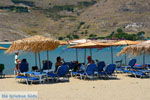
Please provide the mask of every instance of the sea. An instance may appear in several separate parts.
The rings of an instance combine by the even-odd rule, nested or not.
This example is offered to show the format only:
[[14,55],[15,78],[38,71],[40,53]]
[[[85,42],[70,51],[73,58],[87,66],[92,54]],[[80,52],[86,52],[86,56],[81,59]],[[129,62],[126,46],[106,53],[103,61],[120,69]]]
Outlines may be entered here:
[[[91,55],[91,50],[92,51],[92,56],[93,60],[105,61],[106,64],[111,64],[112,62],[111,49],[109,46],[108,48],[98,49],[90,49],[86,49],[86,56],[85,55],[85,49],[77,49],[78,55],[78,60],[80,63],[86,63],[87,61],[85,62],[85,57],[89,56]],[[56,67],[55,66],[56,58],[59,56],[64,59],[65,62],[76,61],[77,58],[76,53],[76,49],[68,48],[68,45],[63,45],[65,46],[61,46],[56,49],[52,51],[48,51],[49,55],[49,60],[53,63],[52,70]],[[7,75],[10,75],[14,73],[14,72],[15,63],[14,65],[15,59],[14,57],[15,55],[14,53],[10,54],[5,53],[5,51],[4,50],[0,50],[0,64],[4,64],[5,66],[5,68],[3,72]],[[114,64],[116,60],[117,61],[122,60],[123,62],[121,63],[125,64],[125,61],[128,65],[129,60],[133,59],[133,58],[137,59],[137,63],[135,64],[143,64],[143,55],[134,57],[134,56],[127,55],[118,56],[117,57],[117,53],[121,51],[122,48],[124,48],[124,46],[119,46],[117,47],[113,47],[113,58]],[[35,54],[31,52],[25,52],[21,51],[19,54],[19,58],[20,60],[25,58],[28,61],[30,70],[31,70],[32,66],[35,66]],[[43,51],[45,52],[40,52],[40,58],[41,65],[43,60],[47,60],[47,51]],[[149,55],[145,55],[145,63],[149,64],[150,62],[150,57]],[[8,48],[10,47],[10,44],[0,44],[0,46]],[[39,67],[39,63],[38,61],[38,65]],[[126,60],[124,59],[126,58]]]

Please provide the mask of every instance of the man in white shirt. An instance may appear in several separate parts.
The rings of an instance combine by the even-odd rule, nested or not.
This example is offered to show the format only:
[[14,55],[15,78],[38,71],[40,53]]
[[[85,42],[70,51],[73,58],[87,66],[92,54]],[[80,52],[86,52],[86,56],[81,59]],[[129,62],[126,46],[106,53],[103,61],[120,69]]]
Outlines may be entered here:
[[14,60],[15,65],[14,74],[16,75],[19,71],[19,64],[20,60],[18,58],[19,52],[16,52],[15,55],[15,62]]
[[15,63],[17,66],[17,63],[19,52],[16,52],[15,55]]

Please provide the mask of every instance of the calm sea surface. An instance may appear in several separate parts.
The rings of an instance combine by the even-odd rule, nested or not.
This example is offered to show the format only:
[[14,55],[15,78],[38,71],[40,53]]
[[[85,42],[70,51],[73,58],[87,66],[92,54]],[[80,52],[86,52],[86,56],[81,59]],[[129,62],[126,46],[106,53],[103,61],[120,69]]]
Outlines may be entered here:
[[[76,60],[76,49],[68,49],[67,46],[62,46],[53,51],[49,51],[49,58],[53,63],[53,68],[54,70],[55,61],[56,63],[56,58],[57,56],[61,56],[67,62]],[[6,54],[5,51],[1,50],[0,51],[0,63],[5,64],[5,68],[4,73],[7,74],[13,74],[13,70],[15,66],[14,61],[14,54]],[[94,60],[98,59],[98,60],[107,62],[106,63],[106,64],[110,64],[111,62],[111,55],[110,48],[105,48],[101,50],[97,49],[92,49],[92,56]],[[34,53],[28,52],[21,52],[19,56],[19,60],[20,59],[26,58],[29,63],[30,68],[35,65],[35,57]],[[125,56],[116,56],[116,54],[124,47],[113,47],[114,62],[118,60],[123,60],[123,63],[126,61],[124,60]],[[78,49],[78,54],[79,62],[83,63],[84,61],[84,49]],[[129,58],[127,55],[127,64],[130,59],[135,58],[137,59],[137,64],[142,64],[143,62],[143,56],[133,57],[130,56]],[[41,63],[42,61],[47,59],[47,52],[42,52],[40,53],[41,57]],[[145,63],[150,63],[150,56],[146,55],[146,59]],[[87,56],[90,56],[90,51],[88,48],[86,51]],[[4,45],[0,44],[0,46],[7,47],[11,46],[7,44]]]

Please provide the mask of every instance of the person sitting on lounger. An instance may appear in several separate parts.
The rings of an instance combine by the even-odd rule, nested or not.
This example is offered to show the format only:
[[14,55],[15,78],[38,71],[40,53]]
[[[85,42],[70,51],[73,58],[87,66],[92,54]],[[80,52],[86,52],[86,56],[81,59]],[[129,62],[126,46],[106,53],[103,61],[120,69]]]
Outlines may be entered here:
[[80,70],[81,64],[77,61],[72,62],[74,63],[74,66],[73,71],[76,72]]
[[87,57],[88,62],[87,65],[92,64],[94,64],[95,63],[93,59],[92,61],[92,57],[90,56]]
[[63,64],[62,60],[64,60],[60,57],[57,57],[56,60],[55,67],[55,71],[53,72],[56,72],[59,66],[61,66]]

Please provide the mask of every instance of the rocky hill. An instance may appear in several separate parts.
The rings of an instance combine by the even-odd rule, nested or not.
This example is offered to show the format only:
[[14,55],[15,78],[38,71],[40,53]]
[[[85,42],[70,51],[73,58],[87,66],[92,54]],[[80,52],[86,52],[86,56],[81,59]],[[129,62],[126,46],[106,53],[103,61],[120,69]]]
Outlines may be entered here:
[[10,41],[26,37],[32,35],[41,34],[47,36],[51,36],[55,38],[62,38],[66,37],[68,38],[72,36],[74,37],[87,38],[92,34],[99,36],[105,36],[109,34],[118,28],[123,28],[126,32],[131,33],[136,33],[140,31],[145,31],[146,36],[150,36],[150,0],[0,0],[0,41],[6,40],[10,40]]

